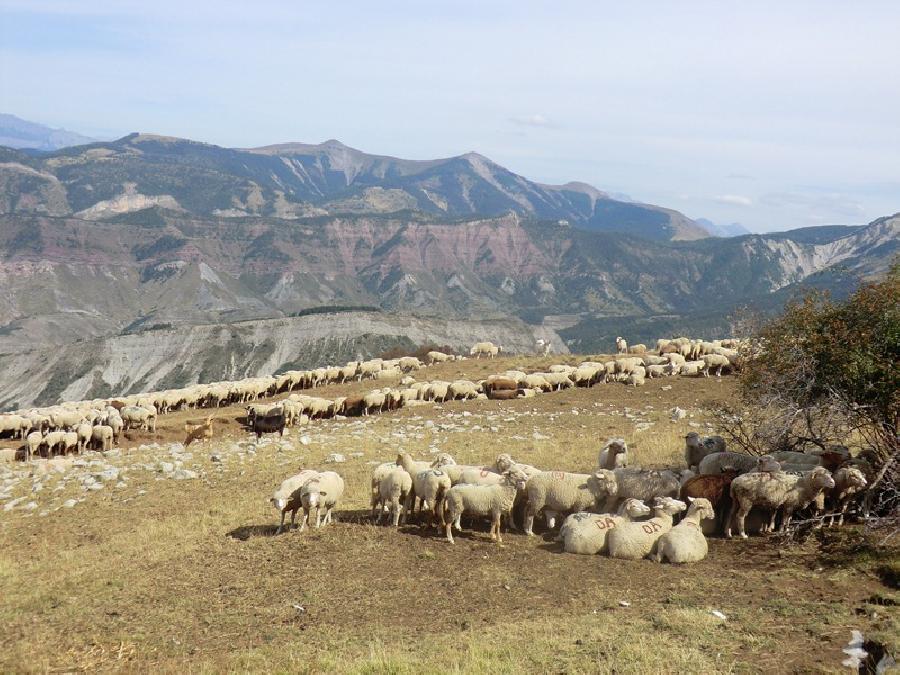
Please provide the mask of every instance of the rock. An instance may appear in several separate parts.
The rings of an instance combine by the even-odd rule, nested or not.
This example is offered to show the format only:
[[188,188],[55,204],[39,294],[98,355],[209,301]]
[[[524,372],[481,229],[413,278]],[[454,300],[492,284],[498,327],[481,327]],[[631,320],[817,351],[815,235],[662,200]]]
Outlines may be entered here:
[[180,468],[173,472],[172,477],[175,480],[186,480],[195,479],[200,475],[196,472],[189,470]]
[[25,497],[21,497],[14,499],[3,506],[4,511],[10,511],[17,506],[17,505],[25,500]]
[[343,454],[337,453],[332,453],[325,459],[325,463],[341,463],[346,462],[346,458]]
[[549,437],[538,432],[534,432],[531,437],[535,440],[545,440],[549,439]]
[[119,476],[119,471],[114,468],[109,468],[101,472],[93,475],[94,478],[105,482],[118,480]]
[[311,442],[311,437],[308,435],[303,435],[298,439],[301,445],[308,446]]
[[426,420],[425,424],[424,422],[424,427],[427,429],[431,429],[435,427],[435,424],[433,420]]
[[22,510],[31,511],[35,510],[39,507],[38,506],[37,502],[33,501],[26,503],[22,508]]
[[159,466],[159,470],[164,473],[171,473],[175,471],[175,465],[170,462],[160,462]]
[[683,409],[677,406],[670,411],[672,422],[684,419],[687,415],[687,412]]
[[15,448],[2,448],[0,451],[0,462],[14,462],[16,458],[16,454],[17,452]]
[[78,502],[74,499],[69,499],[62,503],[62,508],[70,509],[75,507]]
[[210,461],[214,462],[215,463],[221,463],[223,460],[221,455],[215,453],[211,455],[210,456]]

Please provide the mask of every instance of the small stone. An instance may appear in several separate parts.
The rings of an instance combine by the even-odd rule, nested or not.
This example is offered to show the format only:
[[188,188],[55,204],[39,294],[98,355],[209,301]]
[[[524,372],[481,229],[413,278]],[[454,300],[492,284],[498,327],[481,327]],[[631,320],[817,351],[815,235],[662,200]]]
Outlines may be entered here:
[[214,462],[215,463],[220,463],[223,461],[221,455],[215,453],[211,455],[210,456],[210,461]]
[[172,477],[175,480],[187,480],[194,479],[198,478],[199,474],[193,471],[181,468],[180,468],[173,472]]
[[687,412],[683,409],[677,406],[671,410],[671,417],[672,421],[677,421],[683,419],[687,416]]
[[533,432],[532,436],[534,440],[547,440],[549,437],[538,432]]
[[69,499],[64,502],[63,501],[62,507],[68,509],[74,508],[78,502],[74,499]]
[[298,439],[301,445],[308,446],[311,442],[311,437],[308,435],[303,435]]
[[171,473],[175,471],[175,465],[170,462],[160,462],[159,466],[160,470],[164,473]]
[[332,453],[325,459],[325,463],[341,463],[346,462],[346,458],[343,454],[337,453]]

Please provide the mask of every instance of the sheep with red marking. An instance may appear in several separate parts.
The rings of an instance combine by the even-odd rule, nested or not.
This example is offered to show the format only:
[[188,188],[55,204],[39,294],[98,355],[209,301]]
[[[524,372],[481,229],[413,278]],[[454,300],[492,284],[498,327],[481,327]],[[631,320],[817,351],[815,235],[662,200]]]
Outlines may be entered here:
[[529,478],[525,490],[527,500],[525,516],[525,533],[532,536],[534,517],[543,511],[549,529],[553,529],[557,514],[584,511],[594,507],[600,500],[604,500],[615,494],[617,487],[616,476],[610,471],[601,469],[591,474],[585,474],[554,471],[541,472]]
[[625,522],[631,522],[650,514],[651,509],[638,499],[628,499],[622,504],[617,515],[607,513],[603,514],[580,512],[569,515],[561,526],[558,539],[562,541],[564,550],[570,553],[590,555],[607,552],[606,547],[607,537],[610,531]]
[[711,503],[707,499],[701,498],[694,499],[690,498],[687,513],[680,523],[660,536],[656,545],[655,552],[650,555],[651,559],[657,562],[666,562],[680,564],[699,561],[704,559],[708,552],[708,544],[702,530],[701,524],[703,520],[715,519],[715,513]]
[[657,543],[660,537],[672,528],[674,515],[686,509],[686,503],[670,497],[659,497],[653,503],[653,517],[647,521],[623,523],[612,530],[607,537],[607,544],[610,557],[631,560],[640,560],[655,552]]

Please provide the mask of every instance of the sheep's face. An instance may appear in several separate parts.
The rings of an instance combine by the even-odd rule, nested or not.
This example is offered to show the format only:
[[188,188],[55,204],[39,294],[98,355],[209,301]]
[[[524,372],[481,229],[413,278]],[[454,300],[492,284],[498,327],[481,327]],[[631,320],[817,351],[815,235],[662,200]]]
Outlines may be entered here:
[[811,478],[812,480],[812,485],[817,488],[824,489],[831,489],[835,487],[835,483],[830,473],[825,469],[821,467],[818,467],[813,470]]
[[709,500],[705,498],[695,498],[687,497],[690,504],[688,513],[698,515],[701,520],[706,519],[711,519],[715,518],[714,508]]
[[639,518],[650,514],[651,510],[644,502],[635,498],[629,498],[626,502],[624,508],[626,516],[627,515],[631,518]]
[[602,469],[595,472],[591,478],[595,481],[600,492],[604,492],[609,496],[615,496],[618,491],[618,482],[615,473],[609,470]]
[[684,502],[670,497],[658,497],[654,504],[655,508],[669,515],[673,515],[685,510],[687,506]]
[[848,482],[851,486],[859,488],[864,488],[868,486],[867,480],[861,470],[854,468],[850,468],[848,471]]
[[781,470],[781,464],[770,455],[765,455],[758,458],[756,468],[757,472],[775,473]]
[[284,511],[287,504],[287,500],[282,498],[272,498],[271,501],[274,507],[279,511]]
[[507,471],[513,467],[514,463],[510,455],[506,453],[503,453],[497,456],[496,462],[496,466],[498,470],[502,473]]

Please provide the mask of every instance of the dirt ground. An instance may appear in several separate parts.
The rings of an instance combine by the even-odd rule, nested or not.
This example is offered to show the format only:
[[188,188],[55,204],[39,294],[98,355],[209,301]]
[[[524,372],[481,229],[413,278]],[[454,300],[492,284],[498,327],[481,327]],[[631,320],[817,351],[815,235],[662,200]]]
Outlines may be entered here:
[[[788,547],[761,536],[744,542],[711,539],[708,559],[685,567],[564,554],[550,532],[531,538],[508,531],[501,546],[488,541],[487,523],[472,522],[453,545],[416,524],[395,529],[371,524],[368,513],[369,476],[374,463],[393,459],[401,448],[424,460],[439,451],[451,452],[460,463],[490,463],[500,451],[545,469],[589,470],[603,438],[624,435],[638,464],[680,466],[683,434],[707,429],[703,401],[733,396],[733,380],[663,378],[637,388],[603,385],[513,401],[474,401],[415,407],[364,419],[319,421],[256,445],[239,423],[240,407],[219,410],[214,441],[173,451],[169,444],[184,440],[184,421],[202,416],[190,410],[161,417],[157,434],[134,434],[106,459],[93,453],[80,458],[120,472],[116,485],[88,491],[64,473],[90,470],[76,465],[47,479],[47,470],[19,462],[6,469],[11,498],[24,497],[15,508],[0,510],[0,669],[5,672],[87,670],[369,672],[745,672],[838,672],[852,628],[897,644],[900,631],[895,603],[900,596],[878,573],[898,564],[896,556],[857,546],[859,555],[834,556],[836,537],[859,543],[853,527]],[[268,500],[278,483],[301,467],[325,468],[324,458],[337,451],[348,461],[328,466],[343,474],[348,489],[334,525],[319,530],[274,535],[278,517]],[[538,368],[551,361],[510,358],[492,362],[467,361],[427,368],[419,379],[474,378],[511,367]],[[170,480],[159,462],[174,456],[197,476],[187,480]],[[333,397],[374,388],[370,383],[324,387],[315,393]],[[676,405],[689,412],[685,419],[672,422],[670,411]]]

